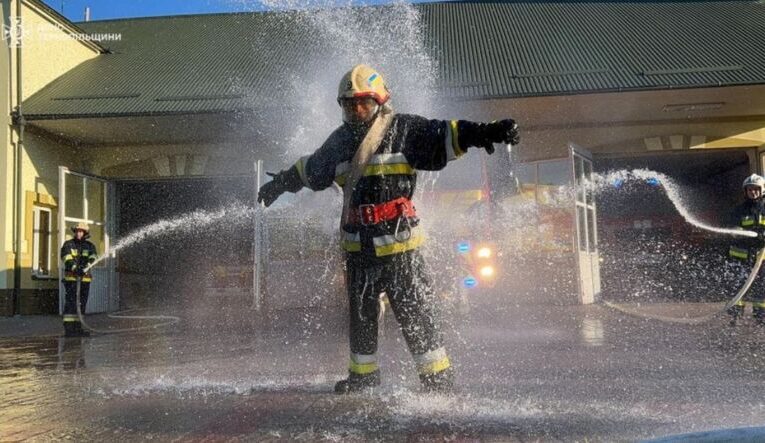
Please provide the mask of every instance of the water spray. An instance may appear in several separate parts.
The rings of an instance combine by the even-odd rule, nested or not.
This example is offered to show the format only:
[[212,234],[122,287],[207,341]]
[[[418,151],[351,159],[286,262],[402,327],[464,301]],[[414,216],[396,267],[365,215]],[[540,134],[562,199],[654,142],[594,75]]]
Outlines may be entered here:
[[646,169],[635,169],[630,171],[624,170],[610,172],[604,175],[597,174],[593,174],[593,179],[591,185],[597,189],[610,185],[615,182],[622,181],[637,180],[641,181],[652,180],[658,181],[662,186],[667,196],[683,218],[689,223],[694,226],[701,229],[720,234],[747,237],[753,238],[757,237],[757,233],[741,229],[721,228],[709,225],[701,221],[693,215],[683,203],[682,198],[678,191],[679,186],[670,178],[662,173]]
[[[714,227],[699,220],[686,208],[678,191],[678,185],[670,178],[664,174],[646,169],[636,169],[629,171],[623,170],[608,173],[604,175],[594,174],[592,185],[597,188],[606,186],[618,181],[637,180],[643,181],[650,180],[657,180],[662,186],[667,196],[679,212],[688,223],[701,229],[720,234],[756,238],[758,233],[741,229],[734,229]],[[758,252],[754,265],[746,281],[733,298],[726,303],[723,308],[707,315],[690,318],[679,318],[667,316],[647,314],[606,301],[602,301],[604,305],[629,315],[669,322],[691,325],[697,325],[708,321],[730,309],[744,297],[757,277],[765,255],[765,247]]]
[[[182,232],[189,232],[206,227],[226,217],[243,220],[248,219],[255,214],[256,208],[247,207],[242,205],[233,205],[212,212],[203,210],[196,211],[168,220],[161,220],[145,227],[131,232],[95,261],[84,269],[85,273],[107,257],[128,246],[152,237]],[[76,294],[77,314],[82,325],[89,330],[102,334],[130,332],[166,326],[180,322],[180,317],[168,315],[123,315],[136,310],[131,310],[120,313],[108,314],[108,318],[119,319],[146,320],[159,320],[159,323],[137,327],[105,330],[94,328],[87,323],[81,310],[81,278],[78,277]]]

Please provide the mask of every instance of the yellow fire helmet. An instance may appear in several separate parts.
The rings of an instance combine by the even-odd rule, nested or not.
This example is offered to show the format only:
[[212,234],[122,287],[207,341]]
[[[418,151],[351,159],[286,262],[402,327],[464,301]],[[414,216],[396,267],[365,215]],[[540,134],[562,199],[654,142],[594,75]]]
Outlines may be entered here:
[[89,233],[89,226],[87,223],[83,222],[79,222],[79,223],[71,228],[72,231],[75,232],[78,230],[81,230],[85,232],[85,233]]
[[360,64],[355,66],[348,72],[343,77],[340,83],[338,93],[338,101],[344,98],[371,97],[376,101],[378,105],[382,105],[386,103],[391,96],[380,73],[368,65]]

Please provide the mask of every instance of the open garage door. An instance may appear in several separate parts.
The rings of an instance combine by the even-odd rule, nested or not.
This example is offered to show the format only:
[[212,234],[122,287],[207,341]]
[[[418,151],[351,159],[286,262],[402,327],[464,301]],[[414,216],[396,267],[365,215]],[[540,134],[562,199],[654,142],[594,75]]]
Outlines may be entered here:
[[[642,180],[612,181],[598,193],[598,236],[604,299],[614,302],[718,301],[731,290],[732,281],[725,270],[731,238],[696,228],[687,222],[667,196],[659,178]],[[710,225],[730,227],[729,214],[745,198],[741,189],[742,180],[755,170],[756,148],[698,149],[662,152],[596,154],[594,165],[597,173],[606,174],[612,171],[631,171],[637,169],[657,172],[669,178],[674,183],[683,204],[696,218]]]
[[[114,230],[113,211],[111,207],[113,188],[110,182],[102,178],[69,170],[67,167],[59,166],[59,238],[62,242],[71,235],[71,226],[79,222],[84,222],[90,225],[90,240],[96,247],[99,256],[106,254],[109,249]],[[97,263],[92,270],[93,276],[86,313],[96,313],[112,311],[118,309],[118,297],[116,279],[114,269],[115,257],[113,256]],[[63,284],[59,282],[59,313],[63,313],[65,295]],[[63,263],[59,258],[59,275],[63,276]]]

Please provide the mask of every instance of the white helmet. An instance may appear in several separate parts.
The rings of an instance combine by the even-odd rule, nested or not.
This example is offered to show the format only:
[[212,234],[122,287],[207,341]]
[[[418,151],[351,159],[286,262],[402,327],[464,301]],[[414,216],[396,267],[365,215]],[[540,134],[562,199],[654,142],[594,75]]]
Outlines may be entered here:
[[747,187],[757,187],[760,189],[761,193],[765,193],[765,178],[757,174],[752,174],[743,181],[742,187],[745,191]]

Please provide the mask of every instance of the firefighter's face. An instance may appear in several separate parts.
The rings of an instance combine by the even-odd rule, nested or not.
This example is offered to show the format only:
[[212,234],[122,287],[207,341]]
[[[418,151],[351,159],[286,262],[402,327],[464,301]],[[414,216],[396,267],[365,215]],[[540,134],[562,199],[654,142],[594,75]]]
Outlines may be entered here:
[[80,240],[84,237],[85,233],[86,232],[80,229],[76,229],[78,230],[75,230],[75,238],[78,240]]
[[368,123],[373,119],[376,114],[378,106],[376,101],[372,98],[368,97],[360,97],[356,98],[343,98],[338,101],[342,109],[343,115],[343,120],[351,124]]
[[760,187],[756,186],[747,186],[746,189],[746,194],[749,199],[754,200],[758,199],[762,196],[762,192]]

